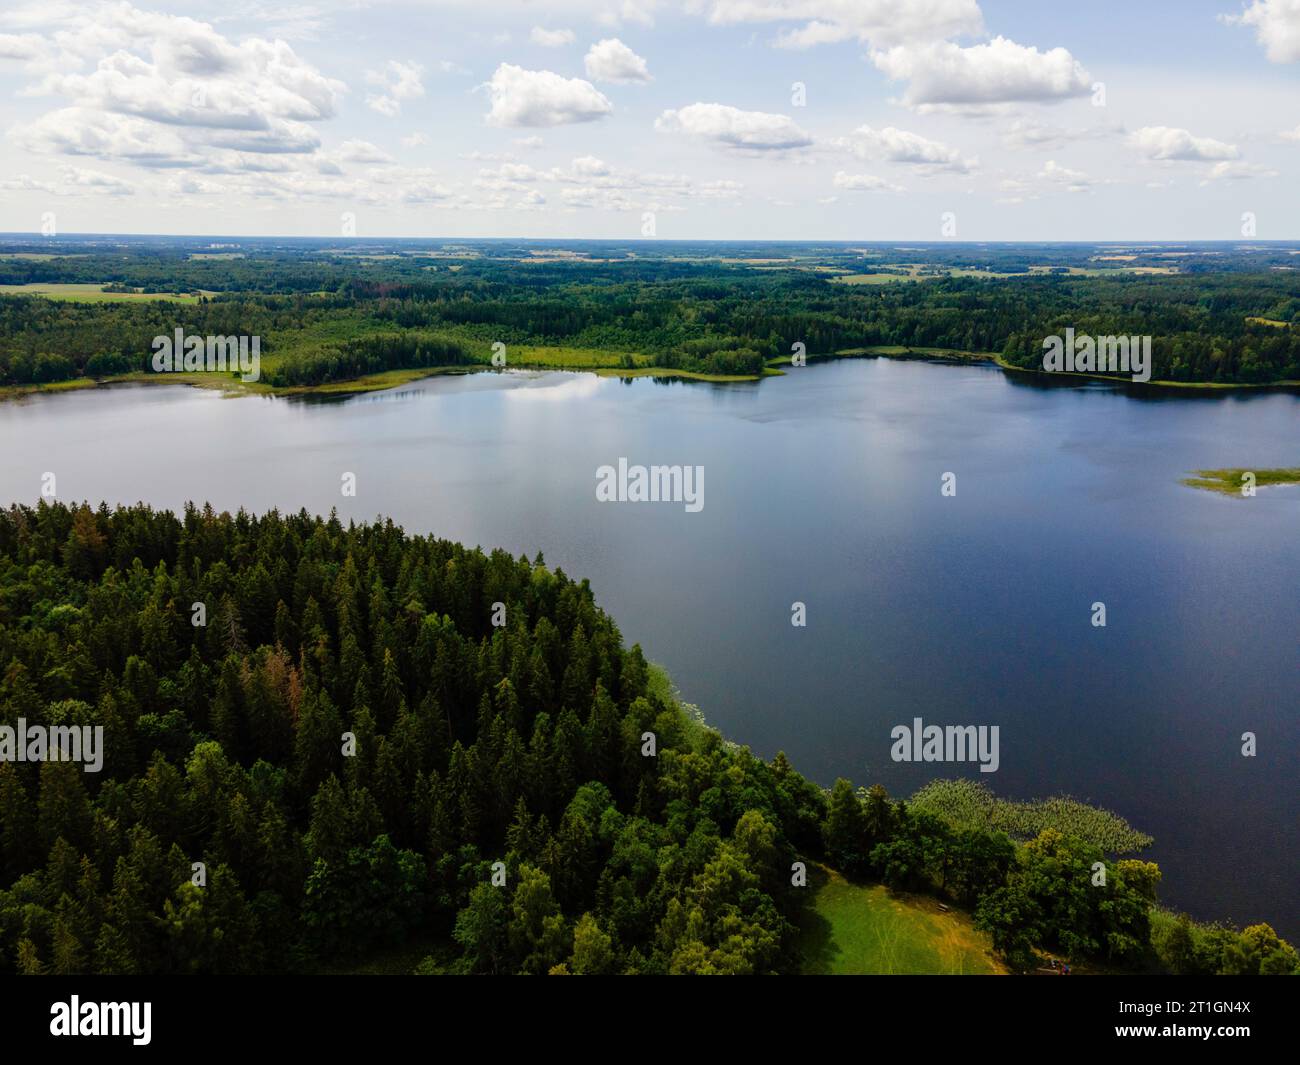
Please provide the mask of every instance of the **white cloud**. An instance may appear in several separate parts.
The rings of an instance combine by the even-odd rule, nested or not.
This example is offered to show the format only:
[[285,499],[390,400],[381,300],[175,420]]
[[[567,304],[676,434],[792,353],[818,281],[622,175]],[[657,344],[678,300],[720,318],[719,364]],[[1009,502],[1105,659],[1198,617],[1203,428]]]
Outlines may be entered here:
[[585,72],[592,80],[619,83],[647,83],[653,80],[647,69],[646,61],[617,38],[609,38],[592,45],[584,59]]
[[1240,153],[1235,146],[1207,137],[1196,137],[1185,129],[1162,126],[1140,128],[1128,137],[1129,144],[1153,160],[1211,161],[1236,159]]
[[519,147],[526,150],[538,150],[542,148],[544,144],[543,138],[537,135],[532,135],[516,138],[512,142]]
[[1002,140],[1007,147],[1019,150],[1058,150],[1069,145],[1121,136],[1125,133],[1122,124],[1106,124],[1083,128],[1069,128],[1045,124],[1027,119],[1017,119],[1004,130]]
[[601,25],[614,26],[624,23],[632,23],[646,27],[652,26],[654,22],[653,14],[658,0],[624,0],[619,6],[609,5],[597,16],[597,20]]
[[1228,24],[1254,27],[1257,42],[1264,48],[1267,58],[1274,63],[1286,63],[1300,60],[1300,0],[1254,0],[1238,15],[1221,15],[1221,20]]
[[167,190],[173,195],[181,195],[190,196],[199,195],[212,196],[225,194],[227,187],[224,183],[210,181],[206,179],[184,175],[180,175],[170,179],[166,184]]
[[285,41],[248,37],[235,44],[202,21],[140,10],[128,2],[82,6],[54,3],[24,9],[12,19],[47,30],[45,35],[6,35],[5,51],[43,57],[29,64],[40,80],[24,89],[24,96],[62,96],[72,103],[10,130],[11,139],[32,151],[91,156],[152,167],[204,166],[230,152],[313,154],[321,142],[311,124],[334,117],[346,87],[299,57]]
[[[204,172],[222,174],[242,174],[287,173],[295,167],[286,158],[262,153],[245,153],[234,151],[222,151],[212,154],[201,168]],[[332,164],[326,159],[316,156],[317,168],[325,173]],[[342,172],[334,167],[335,172]]]
[[370,198],[381,201],[390,200],[407,204],[437,204],[449,201],[455,196],[453,190],[439,182],[435,171],[428,168],[416,168],[400,166],[388,166],[369,170],[368,175],[370,181],[382,188],[379,195],[372,194]]
[[549,30],[539,27],[533,27],[530,34],[530,38],[533,43],[542,47],[561,47],[573,43],[575,36],[572,30],[567,29]]
[[29,124],[16,126],[9,131],[10,138],[27,150],[42,153],[87,156],[128,161],[143,166],[184,166],[201,162],[201,157],[189,149],[178,132],[139,118],[97,111],[87,108],[64,108],[44,114]]
[[703,183],[699,188],[698,195],[703,199],[734,201],[738,199],[741,191],[744,187],[742,183],[726,179],[722,179]]
[[905,191],[902,187],[891,183],[877,176],[861,174],[850,174],[844,171],[837,171],[834,175],[832,181],[834,187],[845,190],[854,191],[885,191],[899,193]]
[[847,138],[838,138],[832,142],[833,146],[851,152],[860,158],[911,164],[935,170],[946,170],[966,174],[978,166],[978,159],[963,157],[958,149],[891,126],[880,130],[864,125]]
[[661,132],[680,132],[730,148],[753,151],[785,150],[805,147],[812,144],[812,138],[787,116],[753,111],[744,111],[731,106],[715,103],[696,103],[677,110],[666,110],[655,122],[655,129]]
[[1035,46],[1023,46],[1000,36],[988,42],[964,48],[948,41],[921,46],[903,45],[871,53],[872,62],[890,78],[909,82],[902,102],[922,110],[987,108],[991,105],[1020,102],[1054,102],[1090,93],[1091,76],[1066,49],[1058,47],[1040,53]]
[[585,156],[573,159],[571,166],[574,172],[584,176],[604,176],[610,174],[610,168],[604,161],[592,156]]
[[212,30],[211,26],[188,19],[143,12],[125,4],[90,9],[87,18],[110,37],[122,29],[132,34],[126,45],[100,58],[92,74],[50,72],[38,87],[42,93],[66,96],[82,106],[140,117],[161,123],[206,128],[266,130],[276,121],[309,122],[333,117],[346,86],[300,59],[286,42],[248,38],[236,45]]
[[425,91],[421,78],[423,69],[418,63],[389,60],[381,70],[369,70],[365,75],[366,82],[379,88],[378,93],[367,96],[366,104],[380,114],[393,117],[400,113],[402,102],[424,96]]
[[367,163],[390,163],[394,161],[390,155],[370,142],[358,139],[351,139],[344,142],[337,151],[337,158],[344,162]]
[[547,177],[544,173],[525,164],[507,163],[495,169],[482,169],[474,182],[475,187],[497,191],[508,190],[520,190],[526,185]]
[[45,39],[36,34],[14,34],[0,33],[0,60],[15,60],[30,61],[42,57],[46,51]]
[[546,127],[597,120],[613,112],[613,104],[589,82],[581,79],[564,77],[549,71],[531,71],[503,62],[497,69],[487,87],[493,103],[486,119],[489,125],[519,127]]
[[776,41],[780,46],[798,48],[852,39],[878,46],[887,46],[912,41],[932,41],[964,34],[977,34],[983,31],[983,22],[977,0],[910,0],[902,4],[895,0],[712,0],[708,8],[710,21],[717,24],[799,22],[803,26],[783,31]]
[[94,192],[109,195],[134,195],[134,189],[130,184],[104,172],[67,165],[59,167],[61,177],[65,185],[74,186]]
[[1038,180],[1052,186],[1064,187],[1070,193],[1086,192],[1099,182],[1082,172],[1058,165],[1054,160],[1049,160],[1037,176]]
[[50,183],[34,178],[30,174],[22,173],[13,178],[0,179],[0,189],[13,192],[40,192],[48,194],[58,194],[56,189]]
[[1063,127],[1051,126],[1028,120],[1016,120],[1004,131],[1003,140],[1007,146],[1016,149],[1059,149],[1074,139],[1071,131]]
[[1209,169],[1201,183],[1203,185],[1213,181],[1224,180],[1240,180],[1256,178],[1274,178],[1279,176],[1279,172],[1267,166],[1237,161],[1223,161],[1217,163]]
[[423,133],[418,131],[401,138],[401,142],[404,147],[415,147],[427,145],[429,142],[427,136]]

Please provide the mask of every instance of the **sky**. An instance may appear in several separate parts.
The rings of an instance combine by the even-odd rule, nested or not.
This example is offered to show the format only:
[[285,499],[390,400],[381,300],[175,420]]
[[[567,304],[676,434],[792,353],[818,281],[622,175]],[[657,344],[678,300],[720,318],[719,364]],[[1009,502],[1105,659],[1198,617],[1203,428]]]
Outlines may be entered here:
[[1300,0],[1103,0],[1086,4],[1024,0],[336,0],[17,1],[0,10],[0,231],[297,236],[1019,241],[1288,240],[1300,238]]

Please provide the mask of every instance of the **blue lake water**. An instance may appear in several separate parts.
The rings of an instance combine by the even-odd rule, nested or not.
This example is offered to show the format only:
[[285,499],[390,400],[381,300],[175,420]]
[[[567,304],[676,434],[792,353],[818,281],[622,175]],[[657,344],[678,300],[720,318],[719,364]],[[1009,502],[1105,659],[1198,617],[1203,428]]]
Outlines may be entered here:
[[[1115,810],[1157,839],[1147,854],[1165,870],[1164,900],[1199,917],[1269,922],[1293,940],[1300,936],[1300,791],[1300,487],[1262,488],[1254,499],[1228,498],[1179,484],[1195,468],[1300,466],[1300,397],[1281,393],[1200,396],[1093,387],[1039,387],[990,367],[857,359],[809,366],[757,384],[715,385],[555,373],[441,377],[336,403],[239,397],[176,386],[123,386],[0,404],[0,499],[36,502],[44,471],[56,473],[59,498],[179,507],[191,499],[223,509],[338,511],[342,518],[389,517],[409,530],[535,555],[591,581],[599,601],[725,735],[769,757],[782,748],[802,772],[827,785],[840,775],[906,796],[933,776],[972,775],[1010,798],[1067,793]],[[894,763],[890,730],[919,716],[925,723],[999,726],[1000,768]],[[704,509],[690,514],[681,503],[598,503],[596,468],[624,457],[629,463],[704,466]],[[793,602],[806,603],[807,627],[791,626]],[[1240,754],[1245,731],[1257,734],[1257,756]],[[356,498],[341,496],[343,473],[356,474]],[[941,496],[941,475],[956,474],[956,496]],[[1092,603],[1106,604],[1106,627],[1092,626]]]

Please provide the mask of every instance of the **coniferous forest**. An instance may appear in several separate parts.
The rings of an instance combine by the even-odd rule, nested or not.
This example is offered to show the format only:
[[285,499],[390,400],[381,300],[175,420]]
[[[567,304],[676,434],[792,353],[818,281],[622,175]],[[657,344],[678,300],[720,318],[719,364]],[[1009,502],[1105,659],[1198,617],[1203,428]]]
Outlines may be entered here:
[[[1244,929],[1196,924],[1158,909],[1160,869],[1108,849],[1116,837],[1090,817],[1031,822],[1032,836],[1010,837],[933,803],[898,801],[867,781],[817,787],[779,754],[768,763],[726,740],[680,706],[665,675],[625,642],[587,584],[535,560],[405,534],[391,523],[352,525],[312,516],[43,504],[0,511],[0,725],[104,726],[102,771],[67,761],[0,762],[0,972],[35,974],[338,972],[402,943],[428,946],[416,971],[500,974],[739,974],[801,971],[809,877],[822,869],[942,899],[971,912],[1010,970],[1032,969],[1043,951],[1114,971],[1281,974],[1297,970],[1297,953],[1263,924]],[[1088,886],[1095,862],[1105,865],[1106,890]]]

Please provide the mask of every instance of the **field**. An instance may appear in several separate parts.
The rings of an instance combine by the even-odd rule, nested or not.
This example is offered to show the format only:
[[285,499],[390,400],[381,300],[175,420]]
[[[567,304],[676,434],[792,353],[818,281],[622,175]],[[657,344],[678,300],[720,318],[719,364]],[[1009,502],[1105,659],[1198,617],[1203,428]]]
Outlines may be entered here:
[[153,301],[160,300],[185,303],[197,303],[198,296],[189,294],[104,292],[102,285],[94,283],[31,283],[18,285],[0,284],[0,294],[45,296],[52,299],[79,302],[133,301]]
[[953,277],[991,279],[1011,279],[1054,272],[1073,277],[1114,277],[1127,274],[1164,275],[1180,273],[1178,267],[1168,266],[1065,267],[1041,265],[1030,266],[1028,271],[1001,272],[978,268],[954,267],[941,264],[890,264],[874,272],[844,273],[829,279],[834,283],[852,285],[875,285],[899,282],[930,280],[939,277]]
[[893,895],[882,885],[855,885],[832,870],[814,864],[809,871],[809,882],[815,896],[803,930],[804,973],[818,975],[909,974],[986,975],[1005,971],[991,956],[988,937],[974,928],[969,917],[956,911],[942,912],[933,898]]

